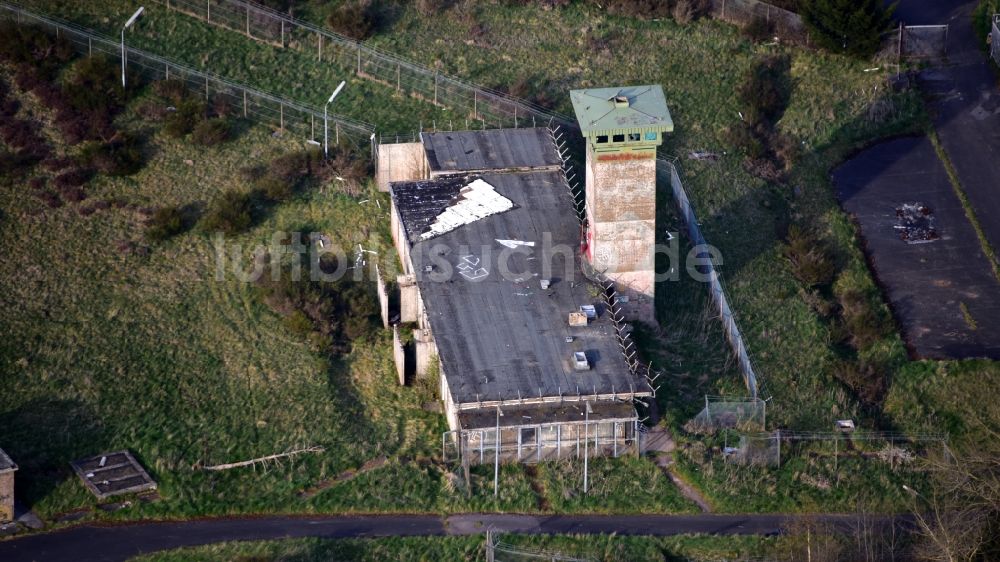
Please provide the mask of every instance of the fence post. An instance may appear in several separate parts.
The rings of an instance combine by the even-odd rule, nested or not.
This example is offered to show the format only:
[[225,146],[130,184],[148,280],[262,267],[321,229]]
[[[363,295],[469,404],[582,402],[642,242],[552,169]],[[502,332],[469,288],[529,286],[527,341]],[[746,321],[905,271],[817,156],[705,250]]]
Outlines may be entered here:
[[340,143],[339,138],[339,122],[335,122],[335,141],[338,147]]
[[361,57],[361,44],[362,43],[358,42],[357,59],[357,74],[360,75],[362,74]]
[[318,60],[322,61],[322,54],[323,38],[322,34],[317,33],[318,39]]
[[248,112],[247,93],[245,89],[243,91],[243,110],[244,118],[248,117]]
[[399,93],[401,89],[401,64],[397,63],[397,93]]
[[435,71],[434,80],[434,99],[433,103],[438,106],[438,75],[437,71]]
[[280,37],[281,47],[284,48],[285,46],[285,33],[284,20],[280,20]]
[[92,56],[92,38],[88,37],[88,56]]
[[283,107],[283,103],[279,103],[279,111],[280,125],[280,129],[283,133],[284,131],[284,126]]
[[726,0],[722,0],[722,12],[721,19],[725,20],[726,18]]
[[210,97],[209,88],[209,78],[206,74],[205,81],[205,89],[206,101],[209,101]]
[[473,119],[476,120],[478,119],[478,91],[474,89],[473,91],[474,95],[474,108]]
[[211,12],[210,8],[210,4],[211,0],[206,0],[206,21],[210,22]]
[[903,29],[903,25],[900,21],[899,28],[899,33],[897,51],[897,65],[901,65],[901,61],[903,46],[903,35],[904,37]]
[[252,37],[250,29],[250,5],[248,4],[246,8],[246,32],[247,36],[252,38]]

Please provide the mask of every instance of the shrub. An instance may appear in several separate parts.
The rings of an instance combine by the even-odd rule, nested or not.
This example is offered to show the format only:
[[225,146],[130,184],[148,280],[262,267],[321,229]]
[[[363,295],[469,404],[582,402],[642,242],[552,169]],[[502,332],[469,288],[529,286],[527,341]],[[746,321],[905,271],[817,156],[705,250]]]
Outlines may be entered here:
[[187,86],[183,81],[176,79],[158,80],[153,85],[153,90],[156,95],[165,101],[171,103],[175,106],[179,106],[182,102],[190,97],[190,92]]
[[686,24],[703,17],[707,15],[711,6],[708,0],[677,0],[672,10],[672,15],[675,21],[681,24]]
[[230,139],[231,131],[231,125],[226,119],[220,118],[215,118],[201,121],[194,127],[192,135],[192,141],[196,144],[203,146],[214,146],[223,143]]
[[[257,282],[257,292],[260,299],[283,318],[283,323],[296,334],[305,335],[331,353],[341,353],[348,350],[351,341],[371,334],[377,326],[378,312],[371,284],[355,281],[346,276],[332,282],[313,281],[307,276],[296,277],[292,273],[292,267],[309,267],[304,263],[288,262],[281,264],[282,273],[275,277],[268,275],[261,276]],[[322,266],[325,271],[335,270],[338,264],[325,260]]]
[[319,154],[313,151],[303,150],[302,151],[290,152],[272,160],[268,167],[267,174],[271,176],[282,180],[294,186],[296,184],[311,173],[311,165],[313,160],[319,159]]
[[251,195],[233,190],[227,190],[214,200],[202,220],[202,228],[207,232],[222,232],[229,235],[240,233],[250,228],[253,223],[254,200]]
[[766,41],[772,38],[774,34],[774,27],[766,18],[759,16],[755,16],[749,23],[742,28],[742,34],[755,43]]
[[54,182],[56,186],[61,190],[68,188],[78,187],[83,185],[92,178],[93,173],[90,169],[79,168],[73,168],[56,176]]
[[192,132],[198,123],[204,119],[205,113],[205,104],[199,100],[189,99],[183,101],[177,105],[176,110],[170,113],[165,120],[164,133],[173,138],[180,138]]
[[669,17],[670,13],[671,3],[663,0],[607,0],[604,4],[608,12],[617,15],[642,18],[652,18]]
[[745,118],[752,127],[762,124],[770,125],[776,122],[784,112],[790,99],[791,85],[788,76],[789,61],[787,57],[779,56],[768,56],[756,63],[748,72],[739,88],[738,93],[745,112]]
[[330,28],[339,33],[357,40],[362,40],[367,38],[375,31],[376,15],[372,2],[368,0],[349,0],[339,6],[332,8],[326,18],[326,23]]
[[841,308],[841,317],[843,325],[851,340],[851,344],[855,349],[862,350],[877,342],[889,332],[890,326],[886,318],[865,293],[856,289],[849,289],[839,293],[838,298]]
[[267,176],[254,181],[254,188],[270,201],[275,202],[280,202],[291,198],[295,190],[293,184],[276,177],[271,176]]
[[886,7],[882,0],[813,0],[809,2],[803,2],[801,14],[812,39],[817,46],[834,52],[867,59],[876,53],[881,43],[881,34],[889,29],[894,5]]
[[884,398],[887,388],[887,378],[882,369],[873,364],[866,362],[853,362],[845,361],[834,365],[833,376],[847,386],[857,397],[863,403],[869,406],[878,406]]
[[114,114],[124,106],[125,95],[120,85],[119,67],[103,56],[91,56],[79,60],[71,67],[69,78],[62,91],[69,102],[77,111]]
[[4,99],[0,105],[0,117],[9,118],[17,114],[20,108],[20,103],[17,99]]
[[130,134],[119,134],[108,142],[89,142],[81,149],[80,160],[86,165],[95,169],[99,172],[109,176],[127,176],[137,174],[144,166],[145,162],[140,139]]
[[221,118],[224,118],[232,116],[234,107],[232,103],[227,95],[220,93],[213,96],[211,104],[211,110],[214,115]]
[[793,273],[798,280],[807,288],[829,285],[833,281],[836,270],[833,260],[820,240],[812,233],[801,228],[794,224],[789,229],[784,250],[785,256],[791,265]]
[[145,236],[149,241],[156,242],[161,242],[179,234],[185,230],[185,221],[181,208],[174,206],[159,208],[146,222]]

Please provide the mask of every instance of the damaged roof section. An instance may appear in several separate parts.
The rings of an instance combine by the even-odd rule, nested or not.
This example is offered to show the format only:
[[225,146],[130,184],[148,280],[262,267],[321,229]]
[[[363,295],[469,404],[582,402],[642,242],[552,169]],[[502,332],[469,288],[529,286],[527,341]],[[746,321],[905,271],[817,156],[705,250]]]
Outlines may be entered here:
[[513,202],[497,192],[493,186],[481,179],[475,179],[460,189],[459,194],[449,204],[429,225],[420,235],[420,240],[426,240],[489,216],[507,211],[514,207]]
[[560,170],[561,160],[547,130],[543,128],[420,133],[432,177],[449,174],[470,174],[497,171],[515,172],[553,170]]

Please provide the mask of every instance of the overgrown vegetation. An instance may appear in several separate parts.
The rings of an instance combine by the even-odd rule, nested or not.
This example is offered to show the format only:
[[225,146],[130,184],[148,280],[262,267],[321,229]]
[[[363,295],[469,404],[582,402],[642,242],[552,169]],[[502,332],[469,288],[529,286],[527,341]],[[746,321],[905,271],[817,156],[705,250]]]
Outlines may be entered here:
[[890,28],[894,5],[887,6],[880,0],[815,0],[802,3],[801,14],[810,34],[810,38],[819,46],[832,52],[845,54],[862,59],[868,59],[876,53],[880,46],[882,34]]

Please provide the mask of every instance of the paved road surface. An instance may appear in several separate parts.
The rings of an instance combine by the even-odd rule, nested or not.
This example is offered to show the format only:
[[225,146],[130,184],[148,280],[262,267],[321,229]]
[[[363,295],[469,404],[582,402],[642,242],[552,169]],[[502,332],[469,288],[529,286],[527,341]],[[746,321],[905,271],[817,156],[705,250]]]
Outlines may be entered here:
[[[210,519],[180,522],[149,522],[109,526],[83,525],[55,532],[31,535],[0,542],[0,562],[121,561],[143,553],[229,541],[266,540],[301,537],[343,538],[354,537],[473,535],[482,533],[491,527],[499,531],[540,534],[581,534],[666,535],[697,533],[728,534],[777,534],[790,516],[776,514],[724,515],[550,516],[466,514],[444,518],[432,515],[297,517],[271,517],[236,519]],[[821,521],[848,529],[854,519],[849,515],[821,515]]]
[[897,18],[911,25],[948,23],[949,27],[947,61],[922,74],[922,82],[926,90],[935,95],[931,104],[935,127],[944,147],[956,169],[960,180],[993,247],[1000,248],[1000,91],[997,87],[997,77],[972,26],[971,14],[978,0],[902,0],[897,10]]

